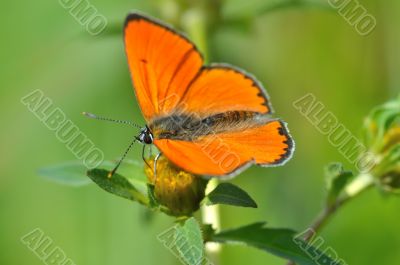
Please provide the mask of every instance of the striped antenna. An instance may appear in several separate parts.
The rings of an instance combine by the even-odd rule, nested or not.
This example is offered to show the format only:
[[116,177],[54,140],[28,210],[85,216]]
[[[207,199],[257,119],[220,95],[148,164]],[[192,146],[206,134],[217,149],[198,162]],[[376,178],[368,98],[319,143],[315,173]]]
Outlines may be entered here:
[[98,116],[94,114],[86,112],[82,112],[83,115],[89,118],[94,119],[108,121],[117,123],[126,124],[136,127],[140,129],[143,128],[137,124],[134,123],[129,121],[118,120],[109,118],[105,118],[105,117]]
[[135,142],[137,141],[136,137],[135,137],[128,147],[125,152],[116,165],[113,170],[108,173],[108,178],[110,178],[114,175],[117,170],[128,153],[132,147]]

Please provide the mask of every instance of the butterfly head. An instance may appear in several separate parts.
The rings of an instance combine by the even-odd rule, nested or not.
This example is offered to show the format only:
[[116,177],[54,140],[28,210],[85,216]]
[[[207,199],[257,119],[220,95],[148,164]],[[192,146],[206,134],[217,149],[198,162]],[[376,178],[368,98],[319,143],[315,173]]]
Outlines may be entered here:
[[153,142],[153,135],[149,128],[149,127],[145,126],[147,127],[142,128],[141,131],[137,137],[137,140],[142,143],[147,144],[152,144]]

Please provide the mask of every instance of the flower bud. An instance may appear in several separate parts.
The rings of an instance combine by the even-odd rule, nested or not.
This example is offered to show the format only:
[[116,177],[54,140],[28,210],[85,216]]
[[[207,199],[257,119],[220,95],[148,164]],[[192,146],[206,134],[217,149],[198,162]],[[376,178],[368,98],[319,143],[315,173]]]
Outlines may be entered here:
[[156,178],[154,172],[154,156],[146,161],[151,167],[145,165],[145,170],[149,183],[154,184],[154,194],[157,201],[162,205],[168,208],[171,215],[178,216],[189,216],[194,212],[198,210],[201,202],[205,195],[205,190],[208,180],[202,178],[184,171],[174,165],[165,157],[161,156],[156,163]]

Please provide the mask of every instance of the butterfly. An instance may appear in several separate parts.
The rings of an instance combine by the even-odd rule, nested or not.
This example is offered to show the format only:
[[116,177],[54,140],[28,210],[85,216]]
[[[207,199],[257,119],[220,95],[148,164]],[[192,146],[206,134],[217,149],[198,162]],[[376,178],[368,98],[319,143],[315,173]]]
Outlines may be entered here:
[[194,44],[186,37],[169,26],[151,17],[136,12],[128,14],[124,26],[124,40],[127,59],[136,97],[147,124],[135,138],[145,146],[152,144],[176,166],[192,174],[217,177],[234,176],[251,165],[270,166],[282,165],[291,158],[294,148],[294,143],[284,121],[270,117],[273,111],[265,89],[255,77],[238,68],[225,64],[212,64],[206,67],[202,55]]

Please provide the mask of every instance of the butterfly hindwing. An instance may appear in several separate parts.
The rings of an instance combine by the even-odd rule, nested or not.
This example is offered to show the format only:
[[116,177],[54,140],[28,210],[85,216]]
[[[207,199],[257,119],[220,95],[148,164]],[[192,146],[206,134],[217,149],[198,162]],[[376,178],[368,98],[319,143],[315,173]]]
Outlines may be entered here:
[[272,120],[263,125],[241,131],[228,132],[204,136],[192,142],[167,139],[161,139],[155,140],[155,144],[173,163],[187,171],[196,174],[214,176],[221,176],[232,175],[239,172],[241,168],[253,163],[264,166],[269,166],[280,165],[287,161],[291,156],[293,149],[293,143],[285,124],[279,120]]

